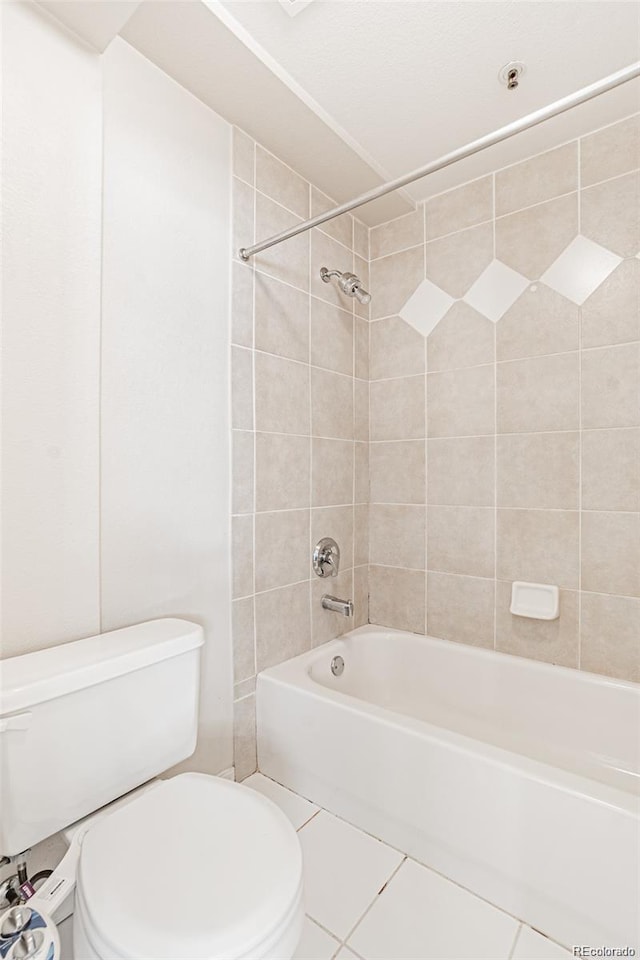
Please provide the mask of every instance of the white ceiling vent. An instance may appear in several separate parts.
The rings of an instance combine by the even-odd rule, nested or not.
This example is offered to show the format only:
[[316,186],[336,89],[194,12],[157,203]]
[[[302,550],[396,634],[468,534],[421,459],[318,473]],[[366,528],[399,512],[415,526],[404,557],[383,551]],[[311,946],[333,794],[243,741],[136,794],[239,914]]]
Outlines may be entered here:
[[306,7],[314,0],[279,0],[280,4],[286,11],[289,16],[295,16],[301,12]]

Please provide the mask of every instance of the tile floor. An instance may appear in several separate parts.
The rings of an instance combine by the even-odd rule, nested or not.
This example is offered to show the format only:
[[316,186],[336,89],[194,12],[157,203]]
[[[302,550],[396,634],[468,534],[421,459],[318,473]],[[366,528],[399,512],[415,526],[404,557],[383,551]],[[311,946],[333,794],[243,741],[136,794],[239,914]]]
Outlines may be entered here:
[[245,780],[244,784],[268,796],[281,807],[299,833],[305,864],[306,925],[295,960],[468,960],[565,960],[572,954],[505,913],[410,858],[321,809],[258,773]]
[[[305,864],[305,892],[307,912],[303,936],[294,960],[565,960],[572,954],[505,913],[391,847],[334,816],[258,773],[244,781],[245,785],[264,794],[278,804],[299,833]],[[62,960],[70,960],[71,920],[61,925]]]

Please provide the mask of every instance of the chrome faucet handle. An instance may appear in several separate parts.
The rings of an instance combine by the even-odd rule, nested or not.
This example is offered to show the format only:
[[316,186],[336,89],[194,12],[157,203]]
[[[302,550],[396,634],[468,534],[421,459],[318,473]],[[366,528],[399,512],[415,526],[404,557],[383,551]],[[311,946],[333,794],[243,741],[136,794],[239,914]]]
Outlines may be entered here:
[[340,557],[340,550],[336,541],[329,537],[321,539],[316,545],[314,549],[312,558],[314,571],[318,577],[322,578],[333,577],[337,577],[339,571]]

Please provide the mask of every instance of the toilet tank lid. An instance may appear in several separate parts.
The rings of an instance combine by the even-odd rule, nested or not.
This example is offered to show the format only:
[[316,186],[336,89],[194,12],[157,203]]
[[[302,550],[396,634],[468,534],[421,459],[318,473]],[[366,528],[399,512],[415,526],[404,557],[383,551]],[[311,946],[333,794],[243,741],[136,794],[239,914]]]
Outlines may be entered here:
[[163,618],[142,623],[0,661],[0,717],[108,680],[200,647],[204,639],[202,626],[192,622],[174,618]]

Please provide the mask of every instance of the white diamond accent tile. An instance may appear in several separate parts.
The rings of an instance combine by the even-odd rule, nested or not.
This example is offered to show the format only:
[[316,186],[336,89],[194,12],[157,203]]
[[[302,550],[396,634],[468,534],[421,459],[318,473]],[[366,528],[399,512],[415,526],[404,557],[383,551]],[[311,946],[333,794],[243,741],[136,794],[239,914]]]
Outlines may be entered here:
[[622,258],[582,235],[578,235],[566,248],[542,276],[541,281],[578,305],[582,305],[589,296],[593,293],[621,262]]
[[507,266],[499,260],[494,259],[475,282],[462,299],[488,319],[495,323],[502,317],[529,285],[529,280],[518,272]]
[[439,287],[425,278],[399,312],[399,316],[426,337],[427,337],[454,303],[454,299]]

